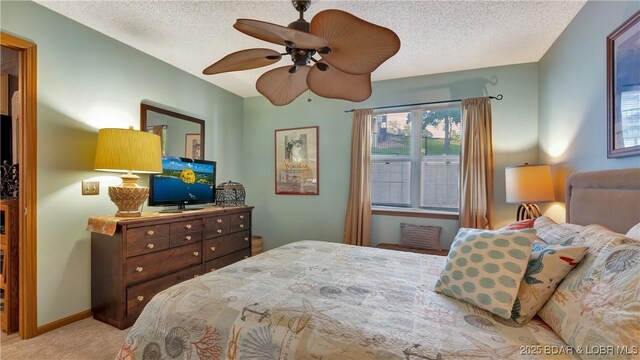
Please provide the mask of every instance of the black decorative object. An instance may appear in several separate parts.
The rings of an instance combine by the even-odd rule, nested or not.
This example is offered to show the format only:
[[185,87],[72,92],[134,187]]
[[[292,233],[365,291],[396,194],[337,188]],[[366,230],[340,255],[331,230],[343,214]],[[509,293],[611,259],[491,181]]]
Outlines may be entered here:
[[227,181],[229,182],[222,183],[216,187],[216,192],[215,197],[217,206],[225,207],[228,206],[244,206],[246,194],[245,189],[243,185],[237,182]]
[[9,198],[17,198],[19,195],[19,169],[18,164],[10,164],[8,161],[4,160],[0,169],[1,188],[0,197],[4,199]]

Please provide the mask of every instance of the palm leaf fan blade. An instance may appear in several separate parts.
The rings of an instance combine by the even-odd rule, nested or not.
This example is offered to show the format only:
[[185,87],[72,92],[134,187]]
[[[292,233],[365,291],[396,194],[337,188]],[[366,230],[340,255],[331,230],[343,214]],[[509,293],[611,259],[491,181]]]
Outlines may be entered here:
[[259,78],[256,83],[256,87],[259,93],[266,97],[273,105],[280,106],[289,104],[308,89],[306,81],[310,67],[301,65],[295,73],[290,73],[291,66],[284,66],[268,71]]
[[346,12],[339,10],[332,9],[320,12],[312,20],[310,24],[310,33],[327,41],[332,51],[328,54],[319,53],[327,63],[348,74],[360,75],[369,74],[378,68],[385,61],[397,53],[400,48],[400,38],[390,29],[370,23]]
[[295,45],[295,47],[305,49],[313,49],[327,46],[327,41],[314,35],[275,24],[257,20],[247,19],[237,19],[233,27],[238,30],[248,35],[259,39],[265,41],[285,46]]
[[354,75],[345,73],[330,65],[326,71],[322,71],[316,66],[311,68],[307,77],[307,84],[310,90],[317,95],[322,97],[347,100],[357,102],[363,101],[367,99],[371,96],[372,91],[370,74],[360,75]]
[[230,54],[203,70],[203,74],[210,75],[228,72],[244,70],[257,68],[273,64],[281,59],[281,54],[274,50],[263,48],[257,48],[255,49],[249,49],[236,52]]

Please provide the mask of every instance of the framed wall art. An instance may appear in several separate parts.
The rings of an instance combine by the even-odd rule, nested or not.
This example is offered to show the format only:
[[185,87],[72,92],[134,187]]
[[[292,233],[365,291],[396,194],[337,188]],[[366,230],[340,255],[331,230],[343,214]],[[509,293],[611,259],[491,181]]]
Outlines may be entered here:
[[201,133],[186,133],[185,136],[185,157],[193,159],[202,159],[201,154],[202,156],[201,147],[202,149],[201,142]]
[[609,35],[606,40],[607,56],[607,119],[608,151],[606,155],[610,158],[640,155],[640,11],[638,11]]
[[319,195],[318,140],[318,126],[275,130],[275,194],[302,195]]

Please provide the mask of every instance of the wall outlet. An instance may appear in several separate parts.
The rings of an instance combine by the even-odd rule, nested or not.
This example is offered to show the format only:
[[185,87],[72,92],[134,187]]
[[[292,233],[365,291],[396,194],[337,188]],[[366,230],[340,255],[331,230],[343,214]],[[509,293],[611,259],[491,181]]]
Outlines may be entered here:
[[99,195],[100,184],[99,181],[82,181],[82,195]]

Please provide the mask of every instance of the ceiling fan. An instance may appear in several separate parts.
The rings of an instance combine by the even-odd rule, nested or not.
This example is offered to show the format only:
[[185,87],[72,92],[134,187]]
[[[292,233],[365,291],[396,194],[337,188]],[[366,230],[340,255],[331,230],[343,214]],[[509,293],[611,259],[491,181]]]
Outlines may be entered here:
[[[348,100],[357,102],[366,100],[371,94],[371,73],[385,61],[397,53],[400,47],[400,40],[392,30],[368,22],[341,10],[331,9],[319,12],[309,23],[304,18],[304,13],[310,6],[312,0],[292,0],[293,7],[299,12],[299,19],[291,23],[286,27],[253,19],[237,19],[234,28],[246,34],[261,40],[285,46],[285,53],[280,53],[272,49],[258,48],[243,50],[229,54],[205,69],[203,73],[207,75],[258,68],[276,63],[285,55],[290,55],[293,64],[273,69],[260,76],[256,83],[256,89],[274,105],[279,106],[289,104],[308,89],[322,97]],[[316,53],[320,56],[320,60],[315,58]]]

